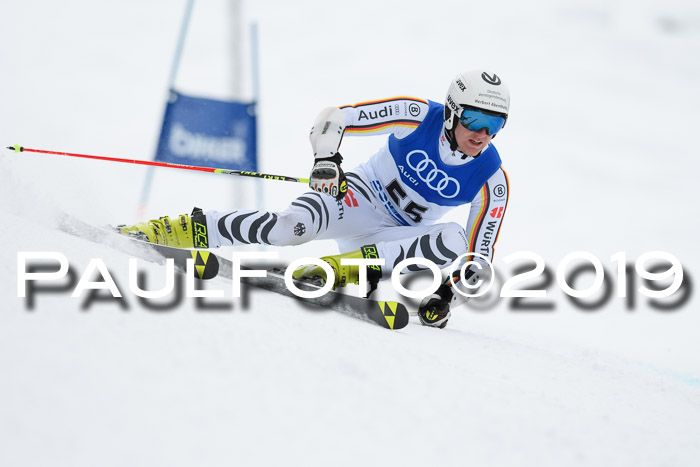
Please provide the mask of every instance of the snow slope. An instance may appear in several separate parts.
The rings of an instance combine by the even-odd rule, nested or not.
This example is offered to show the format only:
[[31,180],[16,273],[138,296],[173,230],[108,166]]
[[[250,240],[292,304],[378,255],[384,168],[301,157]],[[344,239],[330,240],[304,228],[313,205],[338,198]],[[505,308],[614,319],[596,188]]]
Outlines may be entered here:
[[[228,282],[214,279],[207,287],[227,291],[225,299],[180,299],[158,311],[139,302],[128,286],[128,254],[60,232],[55,226],[64,211],[95,225],[135,221],[144,168],[27,154],[19,155],[0,153],[0,186],[5,228],[0,231],[0,465],[328,465],[399,463],[406,465],[695,465],[700,457],[700,322],[696,292],[677,312],[661,312],[639,295],[632,311],[616,296],[594,312],[577,310],[555,286],[547,290],[553,312],[515,312],[506,299],[487,310],[459,307],[445,330],[426,329],[415,323],[394,333],[329,311],[304,308],[283,297],[251,290],[247,302],[230,298]],[[633,260],[646,251],[665,250],[679,257],[691,285],[699,276],[696,176],[700,168],[695,147],[700,71],[700,8],[689,2],[502,2],[478,5],[461,2],[354,2],[352,8],[318,1],[286,2],[270,0],[245,4],[245,18],[259,22],[261,55],[260,145],[262,170],[304,176],[308,126],[321,107],[405,94],[440,100],[450,79],[459,70],[485,64],[509,80],[514,103],[508,125],[496,142],[510,177],[512,196],[497,251],[496,267],[506,276],[512,268],[501,261],[508,254],[528,249],[540,254],[552,269],[570,251],[591,251],[613,273],[610,255],[623,250]],[[2,2],[0,12],[7,20],[0,32],[0,143],[121,157],[151,158],[162,114],[169,67],[185,1],[107,2],[26,0]],[[182,92],[229,98],[226,1],[197,2],[177,85]],[[57,251],[65,254],[79,279],[93,257],[102,259],[124,295],[123,301],[71,298],[72,287],[35,296],[34,306],[17,296],[17,252]],[[224,210],[239,205],[227,177],[157,171],[148,217],[188,211],[193,205]],[[377,138],[346,138],[342,145],[348,166],[361,162],[383,142]],[[279,210],[304,187],[263,181],[266,207]],[[286,259],[335,251],[331,241],[276,251]],[[139,262],[153,289],[163,284],[163,267]],[[463,222],[464,210],[449,218]]]

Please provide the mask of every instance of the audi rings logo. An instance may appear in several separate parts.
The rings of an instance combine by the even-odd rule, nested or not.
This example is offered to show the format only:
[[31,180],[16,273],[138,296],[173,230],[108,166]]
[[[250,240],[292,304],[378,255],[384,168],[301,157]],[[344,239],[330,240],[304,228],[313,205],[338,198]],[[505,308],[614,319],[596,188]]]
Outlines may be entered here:
[[409,167],[415,171],[420,180],[426,183],[429,188],[435,191],[443,197],[448,199],[457,196],[461,188],[459,182],[454,178],[448,176],[447,173],[437,168],[435,162],[430,159],[426,152],[419,150],[413,150],[406,155],[406,161]]

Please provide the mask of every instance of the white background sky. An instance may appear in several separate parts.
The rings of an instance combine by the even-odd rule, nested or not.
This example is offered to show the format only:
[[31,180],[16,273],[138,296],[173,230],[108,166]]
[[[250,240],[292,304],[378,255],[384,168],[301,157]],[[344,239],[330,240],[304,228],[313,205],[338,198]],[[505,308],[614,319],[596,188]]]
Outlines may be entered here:
[[[238,446],[238,460],[276,462],[315,450],[318,464],[340,451],[363,446],[380,458],[389,453],[368,442],[388,443],[385,430],[396,431],[415,462],[499,459],[516,466],[521,452],[536,465],[593,464],[612,459],[640,465],[662,465],[671,443],[678,466],[697,456],[697,423],[681,414],[698,414],[699,350],[697,296],[677,313],[659,313],[640,296],[632,313],[616,297],[594,314],[574,310],[555,288],[549,290],[557,312],[546,314],[515,314],[503,303],[490,313],[456,309],[449,332],[440,335],[412,324],[398,339],[344,317],[305,313],[284,299],[261,297],[248,312],[205,318],[186,305],[177,313],[155,317],[136,307],[128,316],[106,304],[101,313],[82,314],[68,296],[39,300],[39,311],[30,315],[15,294],[16,251],[63,250],[80,272],[91,256],[105,257],[126,285],[126,256],[55,233],[51,220],[63,210],[97,225],[135,221],[145,168],[27,154],[0,153],[0,194],[7,217],[2,235],[2,296],[5,304],[0,320],[0,367],[4,375],[0,401],[0,436],[15,448],[3,450],[11,465],[88,465],[113,442],[125,446],[110,452],[114,466],[145,459],[187,465],[201,456],[211,464],[224,464],[233,435],[245,438],[248,448]],[[633,260],[646,251],[663,250],[678,256],[695,285],[700,278],[697,209],[697,109],[700,104],[700,8],[688,1],[374,2],[361,0],[351,3],[312,1],[250,1],[243,6],[244,22],[258,22],[260,43],[259,170],[305,177],[312,164],[307,130],[320,108],[406,94],[441,101],[451,78],[459,71],[485,65],[509,82],[512,112],[506,128],[495,141],[511,181],[511,199],[497,249],[497,261],[510,253],[527,250],[541,254],[552,268],[567,252],[591,251],[613,272],[609,257],[622,250]],[[170,67],[185,1],[4,1],[0,5],[0,144],[149,160],[153,155],[164,107]],[[197,1],[175,88],[187,93],[223,99],[232,97],[228,8],[224,0]],[[188,212],[192,206],[222,210],[253,202],[236,198],[233,184],[251,191],[263,183],[266,208],[281,209],[304,187],[279,182],[254,182],[159,169],[147,217]],[[365,160],[384,142],[382,138],[346,138],[341,149],[348,168]],[[331,241],[280,252],[286,258],[335,252]],[[674,439],[637,430],[635,423],[683,434]],[[270,433],[266,443],[250,435],[245,426]],[[582,438],[599,442],[601,457],[591,454],[593,447]],[[252,87],[246,70],[243,97],[250,97]],[[147,430],[165,430],[149,444]],[[79,434],[84,432],[94,448],[86,449]],[[466,209],[449,217],[463,223]],[[184,425],[204,427],[197,435]],[[333,436],[342,431],[351,444]],[[388,388],[398,399],[386,401]],[[203,446],[187,448],[190,439]]]

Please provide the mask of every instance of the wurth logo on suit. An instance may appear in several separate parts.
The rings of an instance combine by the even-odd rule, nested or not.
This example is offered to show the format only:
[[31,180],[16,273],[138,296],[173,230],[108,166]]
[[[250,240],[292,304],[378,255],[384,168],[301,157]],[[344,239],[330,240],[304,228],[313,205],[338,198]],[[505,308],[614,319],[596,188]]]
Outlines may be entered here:
[[491,245],[494,240],[495,233],[498,225],[497,221],[488,221],[482,235],[482,238],[480,244],[479,252],[485,255],[491,255]]
[[339,220],[343,219],[345,212],[345,205],[349,208],[358,207],[359,205],[357,200],[352,190],[348,189],[345,197],[341,200],[337,200],[338,211],[338,215],[337,219]]
[[346,195],[343,200],[345,204],[349,207],[356,207],[358,206],[358,202],[352,190],[348,189]]

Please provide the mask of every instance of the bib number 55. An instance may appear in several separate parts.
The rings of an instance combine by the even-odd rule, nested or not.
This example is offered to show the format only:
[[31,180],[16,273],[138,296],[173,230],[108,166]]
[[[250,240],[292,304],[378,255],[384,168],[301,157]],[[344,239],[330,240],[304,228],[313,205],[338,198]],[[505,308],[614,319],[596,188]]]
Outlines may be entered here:
[[419,223],[422,221],[422,214],[428,210],[428,208],[420,205],[411,200],[402,208],[401,208],[402,200],[407,199],[407,194],[400,184],[397,179],[393,179],[385,188],[395,205],[402,209],[414,222]]

